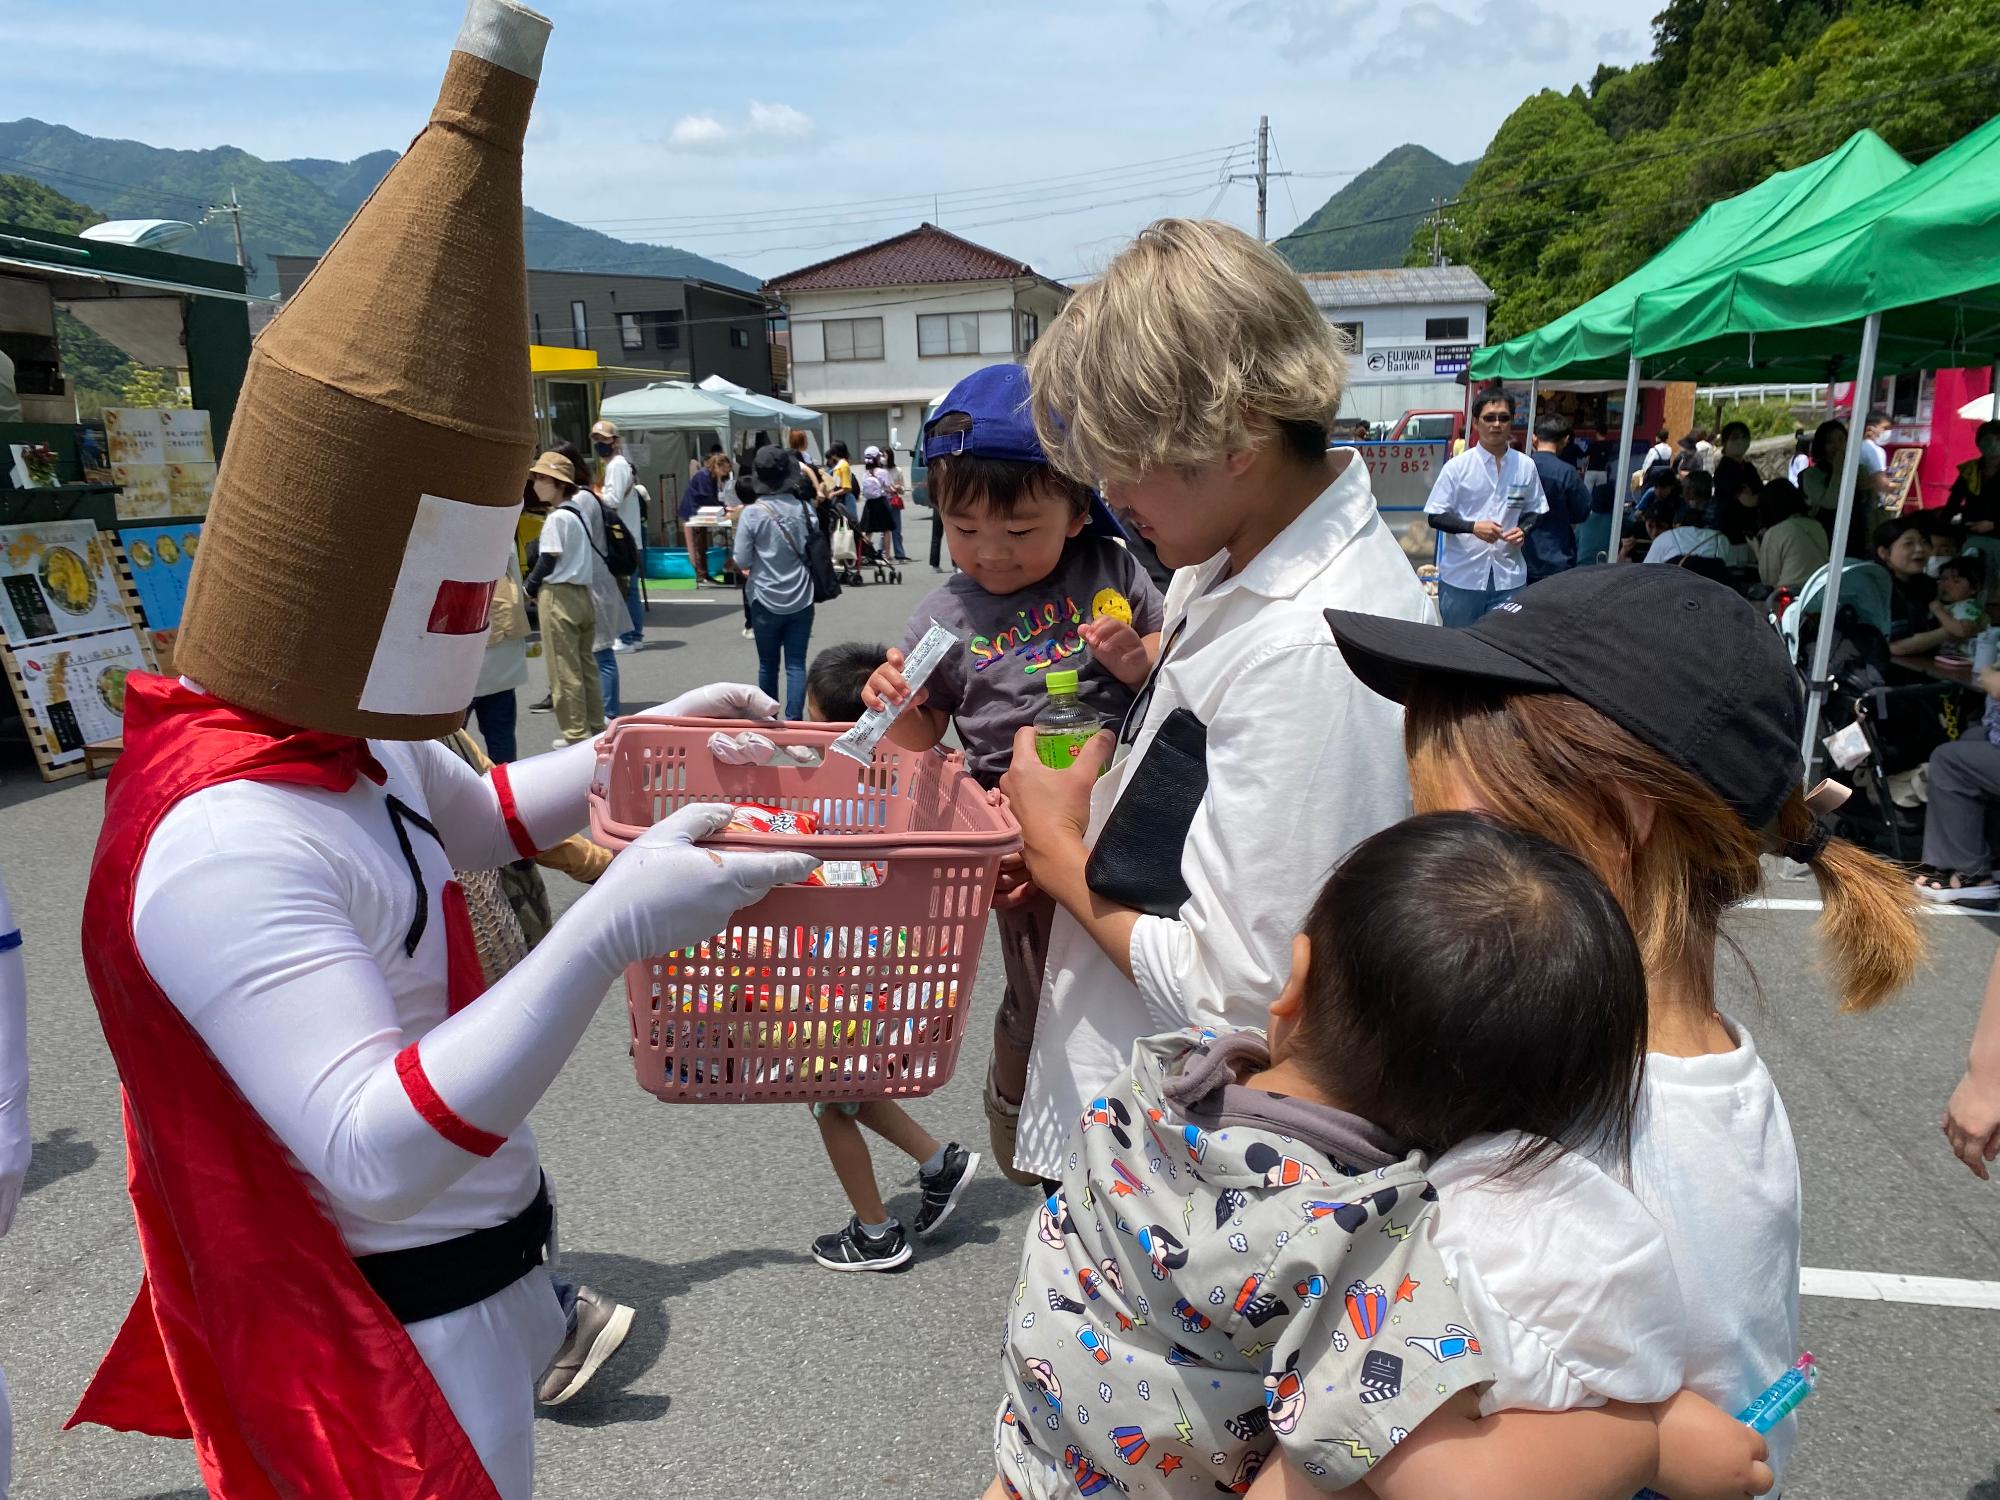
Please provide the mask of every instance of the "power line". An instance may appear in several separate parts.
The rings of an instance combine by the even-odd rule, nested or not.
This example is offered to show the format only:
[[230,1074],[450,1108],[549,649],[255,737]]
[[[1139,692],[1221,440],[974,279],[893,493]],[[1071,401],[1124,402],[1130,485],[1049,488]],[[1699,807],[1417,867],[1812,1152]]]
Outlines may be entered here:
[[[816,205],[816,210],[830,213],[849,208],[860,210],[886,205],[940,203],[1108,176],[1114,176],[1147,168],[1230,155],[1249,148],[1251,141],[1241,141],[1191,152],[1077,172],[969,188],[924,191],[902,196],[875,197]],[[589,228],[613,225],[684,225],[762,220],[786,220],[798,212],[793,208],[679,216],[618,218],[567,221]]]
[[1292,190],[1290,178],[1295,174],[1283,170],[1284,166],[1281,150],[1273,132],[1271,141],[1272,149],[1281,170],[1279,174],[1283,179],[1289,204],[1294,214],[1294,231],[1303,221],[1303,217],[1299,212]]
[[206,209],[208,205],[207,200],[140,185],[101,178],[63,168],[50,167],[29,160],[0,156],[0,163],[25,168],[31,173],[46,177],[53,177],[127,193],[137,193],[160,199],[167,199],[190,204]]

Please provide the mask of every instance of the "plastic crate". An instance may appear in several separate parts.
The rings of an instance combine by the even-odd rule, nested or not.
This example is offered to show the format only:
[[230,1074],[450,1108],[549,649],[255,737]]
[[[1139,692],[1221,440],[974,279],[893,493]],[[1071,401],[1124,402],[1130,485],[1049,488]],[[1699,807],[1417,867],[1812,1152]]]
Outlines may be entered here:
[[794,724],[767,731],[776,741],[821,749],[819,767],[722,765],[707,751],[710,734],[747,727],[732,721],[636,718],[619,720],[601,742],[591,797],[591,836],[606,847],[621,848],[679,807],[702,802],[754,803],[817,814],[822,832],[813,835],[725,834],[716,847],[799,850],[872,867],[880,881],[873,887],[781,886],[704,943],[633,965],[626,974],[634,1058],[639,1085],[663,1100],[716,1103],[859,1100],[927,1095],[949,1080],[956,1064],[1001,858],[1019,848],[1020,830],[1002,798],[975,783],[958,754],[916,753],[883,744],[867,768],[826,749],[847,726]]
[[685,548],[646,547],[643,556],[644,575],[650,580],[694,579],[693,565]]
[[715,546],[707,549],[706,556],[707,569],[711,578],[720,579],[730,568],[732,561],[731,548],[724,546]]

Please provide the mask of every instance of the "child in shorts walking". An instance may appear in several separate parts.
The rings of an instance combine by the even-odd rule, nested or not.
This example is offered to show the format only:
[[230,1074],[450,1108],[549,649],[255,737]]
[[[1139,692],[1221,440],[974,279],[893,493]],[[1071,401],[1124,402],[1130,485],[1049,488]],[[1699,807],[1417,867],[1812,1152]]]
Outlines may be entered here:
[[[912,1257],[908,1233],[882,1201],[863,1127],[882,1138],[917,1162],[921,1204],[911,1227],[917,1236],[927,1236],[944,1225],[976,1171],[981,1158],[956,1142],[940,1143],[899,1105],[885,1098],[858,1102],[820,1102],[811,1106],[829,1159],[854,1211],[847,1226],[816,1238],[811,1253],[820,1265],[834,1271],[894,1271]],[[851,643],[825,649],[812,660],[806,676],[805,711],[808,721],[846,723],[861,717],[860,691],[886,654],[883,646]]]
[[[949,391],[922,433],[929,492],[959,571],[924,600],[910,618],[902,651],[890,651],[862,694],[865,707],[909,697],[902,660],[935,619],[966,642],[945,659],[887,734],[906,749],[928,750],[955,728],[972,776],[991,789],[1010,766],[1016,731],[1033,723],[1047,700],[1044,677],[1053,670],[1077,671],[1081,703],[1115,731],[1158,657],[1163,603],[1148,574],[1126,548],[1092,528],[1092,492],[1052,470],[1035,432],[1025,368],[1005,363],[974,372]],[[1011,1179],[1028,1185],[1040,1180],[1013,1168],[1015,1134],[1048,949],[1054,903],[1028,884],[1017,856],[1004,870],[995,906],[1006,976],[984,1097],[996,1160]]]

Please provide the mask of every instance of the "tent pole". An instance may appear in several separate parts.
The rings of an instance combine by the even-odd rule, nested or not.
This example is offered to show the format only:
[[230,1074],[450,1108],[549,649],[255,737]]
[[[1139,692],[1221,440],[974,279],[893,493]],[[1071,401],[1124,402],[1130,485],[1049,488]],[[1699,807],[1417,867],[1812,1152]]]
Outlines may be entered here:
[[[1860,452],[1858,423],[1854,423],[1844,450],[1829,566],[1822,597],[1820,621],[1809,682],[1802,753],[1805,767],[1805,786],[1814,785],[1821,711],[1825,697],[1836,615],[1846,559],[1846,544],[1854,508]],[[1865,320],[1854,382],[1857,409],[1865,415],[1864,393],[1872,389],[1878,349],[1881,314],[1872,312]]]
[[1606,557],[1606,562],[1618,561],[1626,500],[1631,482],[1630,470],[1637,416],[1640,370],[1640,361],[1635,351],[1628,364],[1618,457],[1612,476],[1614,488],[1614,505]]
[[1532,454],[1537,410],[1538,383],[1532,378],[1529,383],[1526,410],[1526,440],[1524,444],[1524,450]]

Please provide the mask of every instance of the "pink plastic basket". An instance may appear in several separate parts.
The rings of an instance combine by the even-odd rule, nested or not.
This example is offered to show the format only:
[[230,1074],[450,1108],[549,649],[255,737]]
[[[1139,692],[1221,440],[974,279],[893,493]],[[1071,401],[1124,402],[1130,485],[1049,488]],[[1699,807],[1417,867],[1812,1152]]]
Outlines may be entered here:
[[711,733],[742,731],[742,722],[689,719],[621,719],[601,742],[591,797],[591,835],[604,846],[620,849],[679,807],[706,802],[750,803],[817,814],[822,832],[813,835],[725,834],[716,847],[805,850],[826,859],[871,865],[880,883],[869,888],[781,886],[707,942],[631,966],[626,977],[636,1070],[641,1086],[663,1100],[714,1103],[857,1100],[926,1095],[947,1082],[956,1066],[1000,860],[1019,847],[1020,830],[1002,798],[975,783],[958,754],[914,753],[883,743],[868,768],[826,749],[847,726],[791,724],[766,732],[775,742],[821,749],[824,763],[816,767],[723,765],[707,749]]

